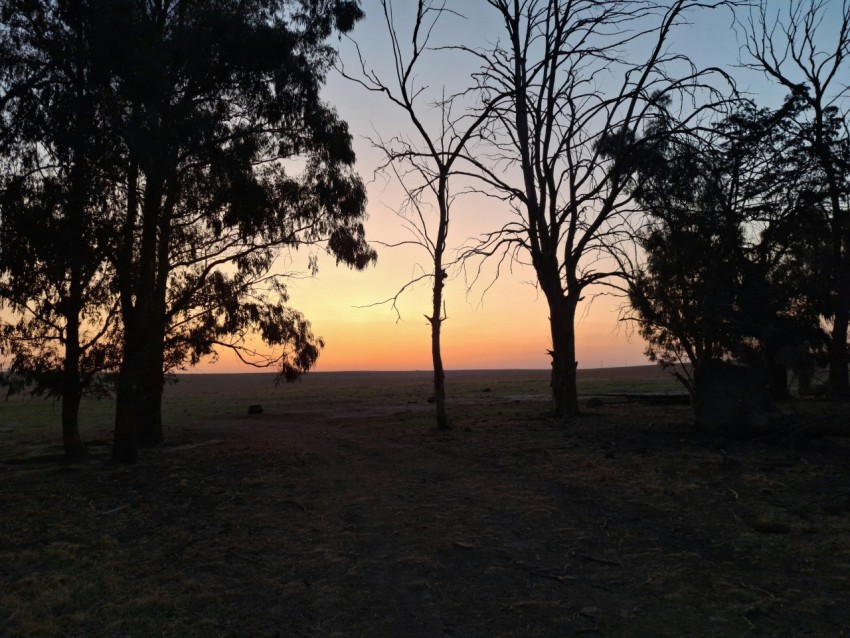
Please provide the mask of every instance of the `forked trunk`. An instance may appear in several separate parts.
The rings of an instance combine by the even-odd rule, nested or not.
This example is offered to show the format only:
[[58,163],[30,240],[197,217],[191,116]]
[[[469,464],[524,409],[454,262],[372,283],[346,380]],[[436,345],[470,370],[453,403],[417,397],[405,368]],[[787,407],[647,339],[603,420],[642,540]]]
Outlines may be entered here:
[[113,450],[113,461],[121,463],[135,463],[141,436],[144,443],[150,445],[156,440],[156,424],[148,418],[152,410],[158,411],[159,404],[151,405],[152,400],[158,401],[158,394],[151,389],[155,384],[150,375],[153,348],[162,343],[157,326],[157,287],[158,239],[162,194],[162,180],[157,171],[161,167],[154,159],[149,158],[145,173],[148,177],[143,192],[140,221],[141,228],[138,256],[135,260],[137,205],[136,193],[138,166],[132,161],[128,178],[129,189],[127,219],[125,223],[119,276],[122,281],[122,314],[125,323],[123,357],[116,402],[116,417]]
[[167,197],[165,202],[158,212],[158,232],[156,236],[156,267],[151,279],[150,295],[148,299],[149,314],[145,319],[145,324],[142,367],[139,382],[138,411],[138,422],[139,444],[144,447],[152,447],[162,444],[164,440],[162,417],[162,397],[164,382],[164,349],[166,329],[166,303],[168,275],[170,268],[171,209],[173,204],[173,197]]

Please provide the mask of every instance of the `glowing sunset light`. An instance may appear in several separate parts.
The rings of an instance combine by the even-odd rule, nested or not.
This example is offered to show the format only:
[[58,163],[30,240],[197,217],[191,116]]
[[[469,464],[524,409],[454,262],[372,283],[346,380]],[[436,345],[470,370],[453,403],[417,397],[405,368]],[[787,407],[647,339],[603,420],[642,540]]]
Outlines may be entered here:
[[[293,304],[310,319],[314,332],[324,338],[326,344],[315,371],[374,370],[429,370],[431,363],[429,327],[423,316],[430,300],[426,284],[415,287],[399,299],[400,322],[389,305],[368,305],[388,297],[409,274],[410,267],[402,268],[400,263],[410,259],[399,251],[387,251],[387,259],[380,259],[377,267],[362,274],[326,265],[315,279],[294,280],[289,286]],[[463,280],[450,281],[443,346],[446,369],[547,369],[551,363],[546,351],[550,341],[546,303],[527,282],[529,272],[520,277],[505,277],[486,293],[482,302],[480,293],[467,296]],[[611,367],[646,364],[641,339],[627,332],[627,326],[618,322],[618,307],[622,300],[605,297],[595,301],[586,317],[580,317],[577,323],[579,368]],[[227,352],[223,352],[217,364],[201,363],[196,372],[254,372]]]
[[[323,96],[349,125],[357,155],[357,169],[369,189],[367,237],[379,251],[378,265],[360,273],[334,267],[332,260],[320,255],[318,277],[293,279],[289,285],[290,303],[311,321],[314,332],[327,342],[315,369],[319,371],[360,370],[428,370],[431,365],[429,326],[422,315],[428,313],[431,293],[427,280],[409,289],[397,300],[400,322],[390,305],[372,305],[393,296],[404,284],[427,270],[429,257],[421,247],[388,248],[377,242],[394,243],[411,237],[399,215],[405,192],[388,174],[374,174],[385,158],[368,140],[408,134],[409,122],[387,99],[331,72]],[[461,273],[452,271],[445,290],[448,317],[443,330],[443,356],[446,369],[527,368],[550,368],[548,310],[542,295],[529,283],[536,279],[532,268],[515,264],[504,269],[491,289],[492,271],[469,290]],[[648,364],[641,339],[619,320],[622,299],[601,296],[587,309],[587,299],[578,307],[576,353],[579,369]],[[738,51],[729,11],[701,12],[697,21],[680,26],[672,42],[702,65],[735,64]],[[503,203],[478,195],[461,195],[454,203],[448,248],[452,255],[470,239],[505,223],[512,215]],[[367,18],[353,32],[369,69],[382,74],[391,72],[389,50],[380,3],[376,0],[361,2]],[[440,23],[440,39],[472,46],[493,44],[488,33],[497,33],[500,27],[486,10],[480,15],[454,16]],[[472,68],[466,68],[446,50],[446,65],[435,65],[422,82],[433,92],[462,90],[467,85]],[[766,103],[781,101],[785,94],[760,76],[736,70],[739,87],[756,94]],[[198,372],[253,371],[224,352],[217,364],[201,363]],[[308,253],[296,252],[285,258],[286,270],[306,272]],[[352,43],[340,40],[341,62],[350,70],[358,64]],[[394,3],[395,16],[403,21],[415,7],[415,3]],[[458,194],[470,185],[457,182],[452,191]],[[587,298],[602,289],[589,289]]]

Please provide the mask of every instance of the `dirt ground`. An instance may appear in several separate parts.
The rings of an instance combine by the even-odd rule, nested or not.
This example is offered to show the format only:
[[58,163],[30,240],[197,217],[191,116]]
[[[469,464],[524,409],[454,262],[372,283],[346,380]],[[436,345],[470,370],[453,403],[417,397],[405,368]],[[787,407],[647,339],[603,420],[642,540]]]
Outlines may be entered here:
[[[145,452],[136,467],[112,467],[105,442],[94,441],[91,460],[69,465],[58,460],[55,441],[2,424],[0,451],[0,636],[424,636],[850,636],[850,438],[787,436],[736,442],[694,430],[688,406],[652,406],[607,396],[566,425],[548,418],[545,373],[481,373],[454,375],[450,405],[455,430],[435,431],[423,375],[341,375],[268,395],[237,388],[226,377],[195,379],[170,391],[168,444]],[[788,406],[804,423],[848,407],[828,401],[810,400]],[[248,416],[246,406],[263,401],[264,414]]]

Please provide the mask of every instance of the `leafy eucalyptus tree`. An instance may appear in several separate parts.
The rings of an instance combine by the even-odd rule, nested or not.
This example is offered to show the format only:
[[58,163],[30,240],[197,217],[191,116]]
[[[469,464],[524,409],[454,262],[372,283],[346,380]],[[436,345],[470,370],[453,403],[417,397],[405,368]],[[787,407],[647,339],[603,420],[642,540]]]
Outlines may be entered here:
[[830,382],[834,392],[850,396],[850,354],[848,350],[848,327],[850,323],[850,118],[850,84],[846,81],[850,73],[850,1],[826,2],[822,0],[792,0],[774,11],[766,1],[762,0],[742,23],[744,38],[744,64],[761,72],[789,92],[791,98],[803,107],[793,123],[793,134],[798,140],[796,159],[817,167],[821,177],[819,190],[824,205],[810,208],[812,214],[822,213],[826,255],[824,275],[829,282],[830,300],[824,314],[831,324],[831,338],[829,350]]
[[[285,377],[305,370],[314,361],[320,344],[298,316],[286,316],[280,301],[242,306],[263,282],[281,284],[270,272],[280,248],[324,241],[337,260],[361,268],[376,257],[365,242],[362,224],[365,196],[361,181],[352,171],[354,156],[346,126],[318,95],[335,53],[325,40],[335,31],[348,31],[361,14],[356,2],[344,0],[253,2],[171,0],[152,3],[112,2],[103,19],[111,25],[113,37],[101,40],[100,58],[110,61],[105,73],[115,108],[112,129],[120,134],[124,175],[122,213],[115,218],[115,266],[123,321],[123,361],[119,378],[113,458],[132,461],[137,433],[142,444],[155,444],[162,440],[160,405],[168,339],[172,327],[194,322],[189,342],[197,353],[253,325],[278,344],[294,336],[296,356],[280,359]],[[220,322],[199,318],[205,313],[219,314]],[[288,160],[300,160],[300,173]]]
[[776,399],[788,395],[787,369],[790,363],[800,367],[823,342],[818,316],[824,300],[811,269],[820,230],[804,223],[810,214],[806,192],[810,177],[806,171],[780,169],[788,156],[793,154],[793,139],[787,136],[787,123],[795,118],[799,109],[792,99],[776,112],[743,103],[733,114],[695,132],[683,132],[663,138],[654,151],[644,155],[632,193],[649,219],[638,238],[646,259],[630,280],[630,300],[650,359],[676,368],[676,374],[693,395],[700,370],[727,359],[761,370]]
[[[320,98],[320,88],[336,54],[327,41],[333,33],[349,31],[362,14],[355,0],[155,0],[147,3],[133,0],[9,1],[3,4],[4,68],[22,69],[26,78],[4,77],[4,105],[27,104],[14,114],[39,154],[52,143],[54,131],[68,130],[67,170],[68,202],[84,202],[96,227],[74,225],[70,240],[97,247],[97,256],[79,257],[99,298],[83,298],[81,311],[91,318],[114,301],[120,321],[107,329],[118,358],[114,461],[134,461],[138,443],[153,445],[163,440],[160,407],[164,373],[224,346],[250,357],[247,335],[254,330],[277,351],[251,359],[255,364],[277,365],[282,377],[290,379],[313,366],[322,344],[303,317],[287,306],[284,281],[273,265],[281,251],[307,245],[322,246],[338,261],[360,269],[376,259],[363,234],[365,191],[353,168],[354,156],[346,124]],[[60,110],[37,111],[47,79],[40,67],[66,69],[67,42],[73,42],[84,73],[62,87],[66,95],[75,97],[73,119]],[[21,40],[32,44],[36,65],[18,60]],[[61,270],[60,255],[47,255],[45,268]],[[7,245],[11,255],[19,247],[16,238]],[[51,29],[43,29],[44,16],[49,16]],[[23,227],[21,241],[31,238]],[[4,127],[13,120],[4,113]]]
[[79,431],[78,410],[82,392],[115,363],[115,351],[104,338],[115,329],[115,298],[111,291],[101,224],[106,204],[110,149],[98,124],[103,116],[92,80],[93,71],[87,46],[91,26],[84,2],[22,2],[8,0],[0,4],[0,105],[3,114],[0,135],[0,302],[12,314],[0,333],[0,349],[9,357],[10,373],[6,382],[61,397],[63,438],[67,456],[80,457],[86,452]]

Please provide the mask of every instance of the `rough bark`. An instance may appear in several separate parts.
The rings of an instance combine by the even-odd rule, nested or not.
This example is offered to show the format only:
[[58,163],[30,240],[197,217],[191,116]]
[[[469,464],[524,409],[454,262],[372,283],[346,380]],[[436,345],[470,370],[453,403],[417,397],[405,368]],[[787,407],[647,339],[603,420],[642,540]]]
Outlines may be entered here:
[[63,443],[66,456],[70,459],[79,459],[86,456],[86,448],[82,441],[79,429],[79,408],[81,396],[81,386],[79,365],[80,355],[79,332],[79,323],[78,314],[72,312],[67,321],[65,340],[65,357],[63,365],[63,377],[61,414]]
[[137,424],[139,445],[143,447],[153,447],[161,444],[164,440],[161,411],[163,383],[164,378],[163,371],[162,340],[150,335],[146,342],[144,357],[144,361],[140,375],[136,400],[137,404]]
[[550,352],[552,359],[552,395],[553,415],[557,418],[568,418],[580,414],[577,387],[577,367],[575,347],[575,329],[574,324],[577,299],[557,292],[553,294],[547,293],[550,315],[550,325],[552,348]]
[[137,459],[138,440],[137,433],[137,396],[135,362],[134,356],[130,355],[125,346],[125,352],[118,380],[116,391],[116,407],[112,454],[112,462],[122,464],[136,463]]
[[137,363],[138,357],[137,314],[134,307],[134,281],[132,263],[135,237],[134,232],[138,211],[137,193],[139,168],[134,158],[130,158],[128,169],[128,185],[127,214],[123,227],[119,253],[117,274],[121,300],[121,310],[124,329],[124,338],[122,346],[122,360],[116,388],[116,407],[113,440],[112,461],[116,463],[134,463],[137,459],[137,392],[136,383],[138,378]]
[[429,320],[431,327],[431,344],[434,379],[434,392],[437,426],[438,430],[447,430],[451,428],[451,424],[447,415],[445,385],[445,375],[441,352],[441,331],[443,319],[441,314],[442,310],[442,293],[444,285],[445,273],[442,269],[441,261],[439,257],[435,261],[435,269],[433,296],[433,313]]

